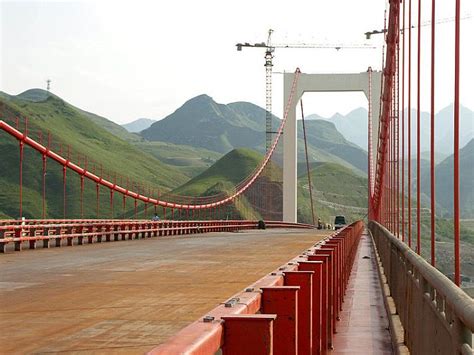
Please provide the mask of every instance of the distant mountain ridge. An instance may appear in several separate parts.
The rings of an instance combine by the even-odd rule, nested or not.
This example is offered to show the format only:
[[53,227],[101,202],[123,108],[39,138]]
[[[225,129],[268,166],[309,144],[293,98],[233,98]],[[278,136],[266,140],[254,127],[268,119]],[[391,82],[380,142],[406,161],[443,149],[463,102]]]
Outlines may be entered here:
[[[156,183],[167,189],[178,188],[191,178],[196,176],[227,152],[239,147],[251,148],[262,153],[264,149],[265,110],[249,102],[237,102],[225,105],[217,103],[207,95],[201,95],[189,100],[164,120],[156,122],[143,132],[149,133],[152,141],[146,141],[142,136],[127,132],[124,128],[105,118],[72,106],[54,94],[41,89],[32,89],[15,96],[0,92],[0,101],[4,106],[7,118],[19,115],[30,118],[31,129],[49,130],[65,144],[71,145],[75,151],[95,157],[105,168],[119,170],[124,166],[130,169],[129,174],[135,179]],[[336,163],[361,176],[367,169],[367,153],[355,144],[348,141],[336,128],[338,122],[346,120],[348,115],[333,115],[333,123],[328,119],[307,120],[307,131],[310,160],[313,168],[323,163]],[[473,218],[474,209],[474,138],[461,149],[461,205],[463,217]],[[438,212],[449,215],[452,210],[452,156],[449,156],[436,166],[436,175]],[[0,174],[0,184],[5,187],[0,193],[0,215],[14,216],[15,208],[8,204],[12,195],[18,192],[17,178],[12,174]],[[8,152],[17,152],[16,142],[3,138],[0,143],[4,158],[0,162],[0,171],[15,171],[15,155]],[[25,195],[35,196],[40,182],[35,174],[35,179],[25,178]],[[48,183],[51,189],[61,185],[61,173],[48,166]],[[426,177],[428,162],[422,159],[422,185],[424,202],[429,196],[429,181]],[[298,162],[304,161],[303,134],[300,121],[298,121]],[[37,216],[40,210],[36,203],[24,209],[30,216]],[[449,136],[451,133],[447,127],[445,132],[438,128],[438,141],[443,142],[442,136]],[[462,133],[463,140],[468,139],[474,132],[469,126]],[[51,205],[61,206],[56,200],[60,199],[60,194],[51,194]],[[450,119],[449,107],[440,111],[446,121]],[[25,170],[34,169],[29,157],[25,161]],[[175,145],[168,142],[178,137],[185,137],[185,142],[180,141]],[[255,162],[257,155],[246,152],[244,156]],[[463,107],[461,113],[469,118],[473,112]],[[353,115],[362,117],[364,109],[353,110]],[[61,216],[61,210],[50,209],[52,216]],[[273,115],[273,127],[277,128],[281,121]],[[71,200],[68,209],[77,211],[77,205]],[[240,159],[241,155],[231,154],[227,160]],[[352,128],[353,132],[364,124],[360,122]],[[438,155],[445,158],[449,153],[445,151]],[[209,148],[209,141],[212,147],[221,149],[221,151]],[[72,192],[76,184],[70,184]],[[416,113],[412,112],[413,122]],[[153,141],[156,136],[162,139]],[[88,198],[92,198],[90,190]]]
[[122,125],[128,132],[134,133],[138,133],[150,127],[157,120],[146,118],[140,118],[138,119],[133,121]]
[[[161,120],[156,122],[139,134],[147,140],[167,142],[175,144],[184,144],[195,147],[203,148],[224,154],[241,147],[251,148],[263,153],[265,138],[265,110],[259,106],[246,102],[236,102],[225,105],[217,103],[207,95],[200,95],[187,101],[173,113]],[[360,173],[367,171],[367,153],[356,145],[348,141],[337,130],[334,124],[321,120],[308,121],[307,130],[311,160],[322,162],[335,162],[354,169]],[[298,126],[298,158],[303,160],[304,148],[302,143],[303,135],[300,120]],[[273,126],[275,130],[279,127],[280,121],[277,117],[273,116]]]
[[[129,141],[135,141],[139,138],[137,136],[130,133],[124,128],[118,124],[108,119],[93,113],[78,108],[71,105],[76,110],[77,110],[96,124],[105,129],[109,132],[122,139]],[[32,102],[37,103],[45,102],[49,98],[57,100],[64,101],[63,99],[56,95],[51,92],[37,88],[33,88],[25,91],[16,96],[8,95],[10,99],[14,98]]]
[[351,111],[345,115],[338,113],[326,118],[314,113],[305,117],[309,120],[324,120],[333,123],[338,131],[349,141],[355,144],[365,150],[367,150],[368,134],[367,129],[368,125],[367,110],[361,107]]
[[[307,119],[323,119],[328,121],[334,123],[338,131],[342,133],[347,140],[356,144],[363,149],[367,149],[367,144],[368,134],[367,130],[368,124],[368,114],[365,108],[360,107],[344,115],[337,113],[327,119],[316,114],[308,115]],[[453,106],[452,104],[437,112],[435,116],[435,133],[436,151],[443,154],[452,154],[453,150],[453,126],[452,122],[453,112]],[[474,138],[474,112],[466,107],[461,105],[460,110],[460,148],[464,147],[470,140]],[[430,114],[427,112],[421,112],[420,118],[421,124],[421,148],[422,152],[429,151],[430,147]],[[417,118],[417,110],[411,109],[411,128],[412,132],[416,132]],[[416,147],[416,135],[412,133],[412,147]],[[407,122],[408,116],[408,111],[404,110],[405,122]],[[408,126],[406,123],[405,130],[405,136],[407,138]]]
[[[237,103],[228,105],[219,104],[206,95],[200,95],[187,101],[172,114],[153,124],[141,133],[144,138],[151,141],[163,141],[178,144],[184,144],[208,149],[222,153],[226,153],[235,148],[242,147],[250,147],[255,148],[256,143],[261,146],[265,139],[264,132],[259,132],[255,128],[259,123],[255,121],[261,116],[263,124],[265,115],[243,115],[239,112],[249,109],[244,106],[253,104],[241,104]],[[264,110],[255,106],[255,110]],[[232,106],[236,107],[235,111]]]
[[[474,218],[474,139],[473,139],[461,149],[459,153],[460,173],[460,209],[462,218]],[[437,165],[435,170],[436,200],[437,205],[441,208],[440,213],[447,216],[452,216],[453,212],[453,179],[454,155],[450,156]],[[430,180],[429,171],[426,171],[421,180],[422,191],[426,196],[430,197]]]

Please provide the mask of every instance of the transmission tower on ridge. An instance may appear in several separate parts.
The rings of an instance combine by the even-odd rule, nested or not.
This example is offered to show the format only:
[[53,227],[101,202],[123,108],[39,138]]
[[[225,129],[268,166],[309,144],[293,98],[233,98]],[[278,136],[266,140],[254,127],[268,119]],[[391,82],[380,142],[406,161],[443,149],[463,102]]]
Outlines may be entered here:
[[51,80],[49,79],[46,80],[47,86],[47,88],[46,88],[49,93],[50,90],[50,86]]

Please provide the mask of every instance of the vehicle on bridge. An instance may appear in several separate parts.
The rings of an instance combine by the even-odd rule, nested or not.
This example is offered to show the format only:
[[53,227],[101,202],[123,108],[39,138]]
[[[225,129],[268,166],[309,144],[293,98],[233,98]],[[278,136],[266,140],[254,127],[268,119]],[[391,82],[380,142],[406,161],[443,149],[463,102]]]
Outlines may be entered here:
[[335,217],[334,227],[334,231],[335,230],[345,227],[347,223],[344,215],[339,215]]

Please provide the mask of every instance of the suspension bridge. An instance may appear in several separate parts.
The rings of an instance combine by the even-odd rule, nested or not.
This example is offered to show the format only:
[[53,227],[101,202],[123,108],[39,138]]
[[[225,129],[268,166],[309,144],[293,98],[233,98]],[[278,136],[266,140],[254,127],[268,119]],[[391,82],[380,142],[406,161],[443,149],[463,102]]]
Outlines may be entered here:
[[[1,353],[57,352],[120,352],[160,354],[295,354],[359,353],[472,354],[472,333],[474,329],[474,301],[461,290],[459,182],[459,122],[460,0],[456,0],[454,67],[454,156],[453,281],[436,269],[434,152],[435,32],[435,0],[432,5],[431,74],[431,204],[430,259],[422,258],[420,178],[420,55],[423,43],[418,39],[416,85],[412,85],[412,31],[420,37],[421,26],[412,30],[412,2],[390,1],[386,19],[383,70],[346,74],[308,74],[299,69],[284,75],[284,114],[264,157],[252,173],[230,189],[203,197],[179,195],[135,184],[122,175],[99,168],[100,163],[71,150],[60,138],[33,128],[34,118],[23,117],[2,105],[0,119],[1,139],[18,142],[18,202],[18,219],[0,219],[1,284]],[[368,99],[368,222],[358,221],[336,231],[315,228],[315,212],[312,206],[313,224],[297,223],[296,109],[305,91],[362,91]],[[48,170],[53,163],[62,170],[62,219],[48,219],[47,188]],[[40,174],[42,215],[23,219],[23,205],[32,197],[23,195],[25,175]],[[411,134],[417,136],[416,199],[411,196]],[[24,170],[25,152],[41,157],[37,171]],[[411,133],[411,105],[412,89],[417,93],[417,125]],[[80,205],[77,217],[66,210],[71,200]],[[67,194],[72,175],[74,183],[78,181],[77,195]],[[95,202],[85,198],[85,189],[95,189]],[[108,205],[102,202],[104,193],[110,197]],[[94,210],[97,218],[88,218]],[[162,219],[150,219],[158,213]]]

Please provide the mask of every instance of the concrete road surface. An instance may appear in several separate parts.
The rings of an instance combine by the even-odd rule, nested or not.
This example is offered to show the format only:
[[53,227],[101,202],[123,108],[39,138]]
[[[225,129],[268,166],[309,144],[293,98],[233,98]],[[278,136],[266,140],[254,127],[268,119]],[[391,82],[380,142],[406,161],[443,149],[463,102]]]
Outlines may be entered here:
[[155,238],[80,246],[33,250],[0,255],[0,330],[0,353],[126,353],[141,354],[163,342],[174,333],[242,289],[283,264],[319,240],[324,232],[313,230],[268,230],[233,233],[213,233],[195,236]]

